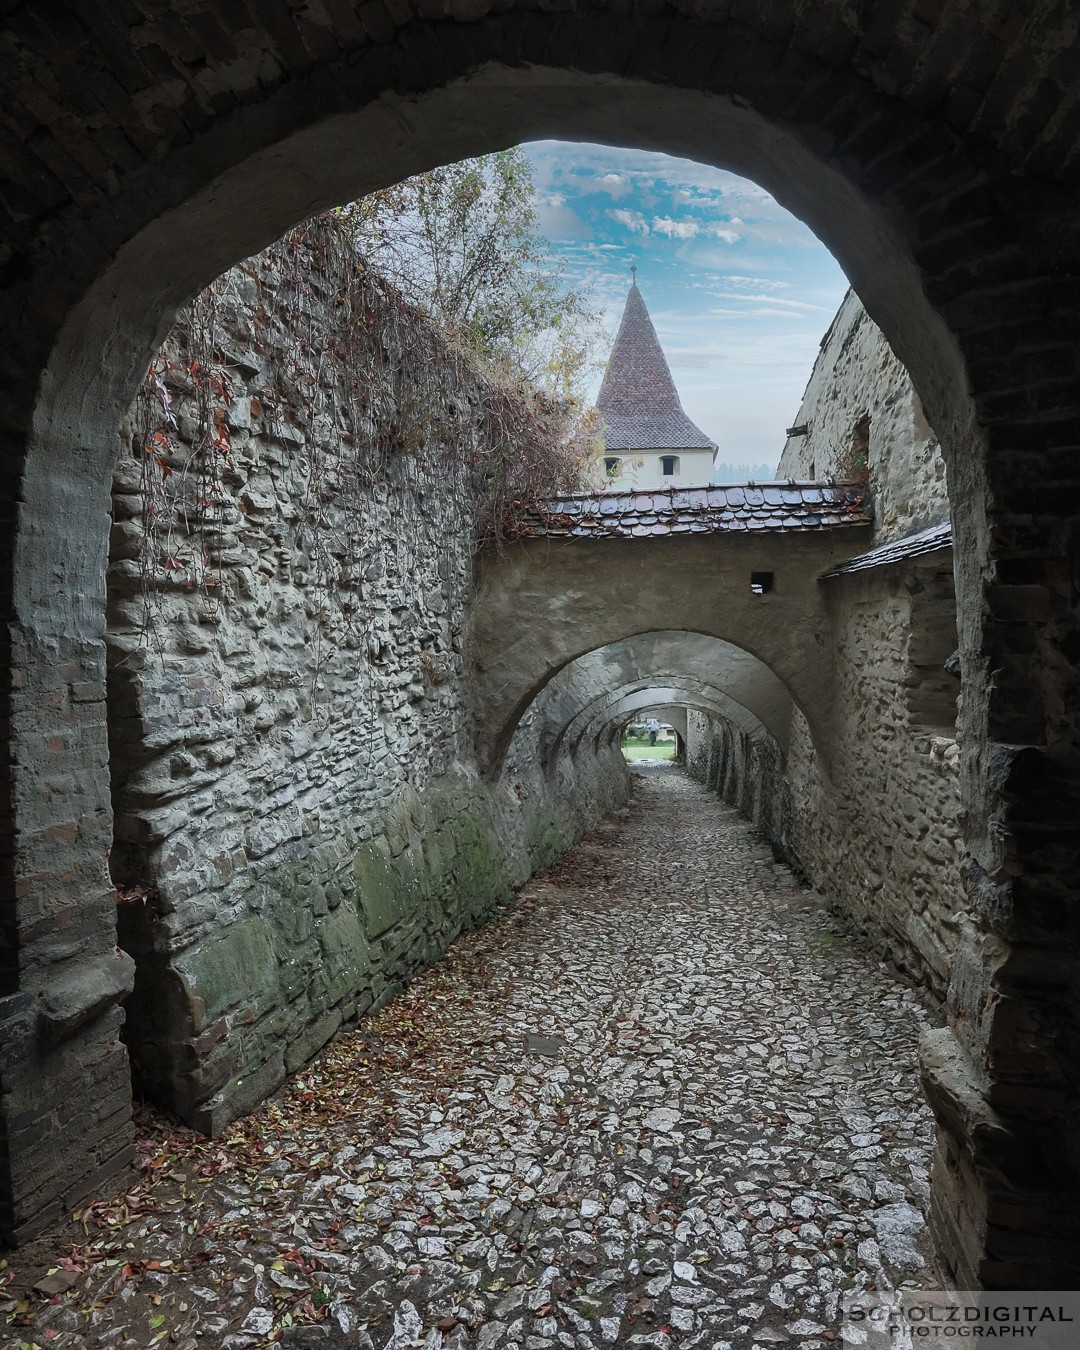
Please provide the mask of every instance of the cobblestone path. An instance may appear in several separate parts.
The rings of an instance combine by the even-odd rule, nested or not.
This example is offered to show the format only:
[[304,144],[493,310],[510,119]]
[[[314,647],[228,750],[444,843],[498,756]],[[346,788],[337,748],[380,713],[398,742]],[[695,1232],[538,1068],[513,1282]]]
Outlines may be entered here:
[[[841,1291],[908,1281],[933,1287],[922,1241],[932,1123],[915,1090],[914,1038],[924,1015],[915,996],[840,931],[727,807],[666,766],[637,775],[636,800],[526,890],[502,920],[462,940],[442,964],[292,1083],[275,1102],[213,1144],[149,1119],[141,1181],[121,1200],[92,1206],[53,1246],[17,1256],[8,1271],[12,1346],[353,1346],[387,1350],[601,1350],[616,1346],[715,1350],[776,1343],[822,1348],[836,1341]],[[47,1303],[20,1294],[48,1261],[62,1290]]]

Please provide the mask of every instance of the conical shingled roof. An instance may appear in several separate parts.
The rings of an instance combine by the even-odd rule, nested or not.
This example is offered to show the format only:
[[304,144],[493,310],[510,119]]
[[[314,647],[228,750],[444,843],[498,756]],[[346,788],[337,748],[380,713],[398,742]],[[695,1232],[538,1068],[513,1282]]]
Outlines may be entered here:
[[605,450],[651,450],[716,449],[715,445],[684,412],[662,348],[635,280],[631,286],[624,312],[597,400],[597,408],[603,417]]

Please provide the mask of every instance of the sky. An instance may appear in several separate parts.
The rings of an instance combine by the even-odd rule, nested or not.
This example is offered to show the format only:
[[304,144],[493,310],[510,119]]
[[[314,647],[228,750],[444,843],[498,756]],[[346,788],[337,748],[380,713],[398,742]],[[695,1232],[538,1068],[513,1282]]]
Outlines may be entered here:
[[[796,414],[822,338],[847,289],[847,280],[835,260],[809,229],[758,186],[727,171],[653,152],[578,143],[539,141],[523,147],[533,170],[541,230],[570,283],[584,288],[603,317],[602,357],[605,361],[619,324],[635,263],[638,284],[666,354],[686,412],[718,445],[717,462],[775,465]],[[594,397],[603,371],[597,372],[592,391]]]

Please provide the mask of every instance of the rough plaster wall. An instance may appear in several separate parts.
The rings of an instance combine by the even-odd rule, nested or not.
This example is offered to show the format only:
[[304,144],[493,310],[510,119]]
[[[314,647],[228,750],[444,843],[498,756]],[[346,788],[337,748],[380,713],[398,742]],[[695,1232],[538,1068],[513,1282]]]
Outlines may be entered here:
[[[229,274],[234,306],[219,341],[228,382],[229,463],[221,502],[208,526],[179,524],[154,547],[174,561],[148,569],[138,559],[146,512],[145,479],[130,435],[116,471],[110,590],[110,734],[117,832],[112,871],[121,888],[120,939],[139,964],[126,1032],[143,1089],[209,1132],[257,1101],[319,1048],[348,1019],[382,1003],[539,864],[550,861],[620,795],[623,763],[564,766],[556,783],[535,774],[526,735],[506,783],[483,784],[472,764],[465,621],[473,580],[471,516],[461,463],[490,434],[478,386],[463,374],[441,391],[454,440],[436,452],[391,456],[376,487],[346,506],[323,499],[319,538],[309,527],[316,470],[347,430],[339,412],[350,391],[312,385],[317,406],[274,406],[287,332],[271,321],[264,351],[250,350],[252,307],[274,309],[280,279],[265,258],[254,262],[259,275]],[[181,361],[167,376],[179,429],[171,460],[180,474],[196,432],[194,393]],[[382,386],[368,391],[373,421],[388,425],[402,418],[389,362]],[[375,340],[409,371],[432,357],[431,350],[393,351],[402,335],[388,319]],[[319,548],[329,549],[333,594],[319,580]]]
[[947,518],[949,512],[945,467],[934,432],[928,424],[906,370],[894,355],[879,328],[870,320],[857,297],[849,291],[825,336],[793,426],[809,425],[809,435],[788,438],[777,471],[778,479],[839,476],[838,463],[851,446],[853,430],[860,416],[870,417],[869,458],[870,487],[875,509],[875,543],[884,543]]

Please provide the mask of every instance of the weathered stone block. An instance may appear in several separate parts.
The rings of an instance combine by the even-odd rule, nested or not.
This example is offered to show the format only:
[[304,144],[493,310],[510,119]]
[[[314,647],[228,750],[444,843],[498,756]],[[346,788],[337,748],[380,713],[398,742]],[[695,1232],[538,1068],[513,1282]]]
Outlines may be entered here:
[[247,1069],[245,1073],[235,1078],[217,1095],[194,1108],[190,1114],[192,1125],[211,1137],[220,1134],[230,1121],[252,1109],[284,1082],[286,1075],[282,1052],[278,1048],[265,1061]]
[[408,860],[404,858],[403,845],[396,857],[386,836],[379,836],[359,850],[354,866],[357,888],[366,921],[366,935],[373,940],[401,921],[409,911],[409,886],[416,887],[416,878]]
[[176,967],[189,987],[197,992],[205,1008],[205,1018],[213,1019],[251,997],[256,990],[261,1000],[272,1000],[278,981],[278,963],[268,926],[257,918],[234,921],[223,933],[183,953],[176,962]]
[[63,1040],[116,1004],[133,989],[135,978],[135,963],[129,955],[117,948],[113,952],[101,957],[95,962],[82,962],[67,975],[55,976],[40,1004],[38,1015],[43,1037],[52,1042]]
[[304,1065],[334,1036],[342,1024],[343,1019],[342,1012],[337,1009],[331,1009],[310,1026],[290,1043],[285,1053],[285,1067],[288,1073],[293,1073]]

